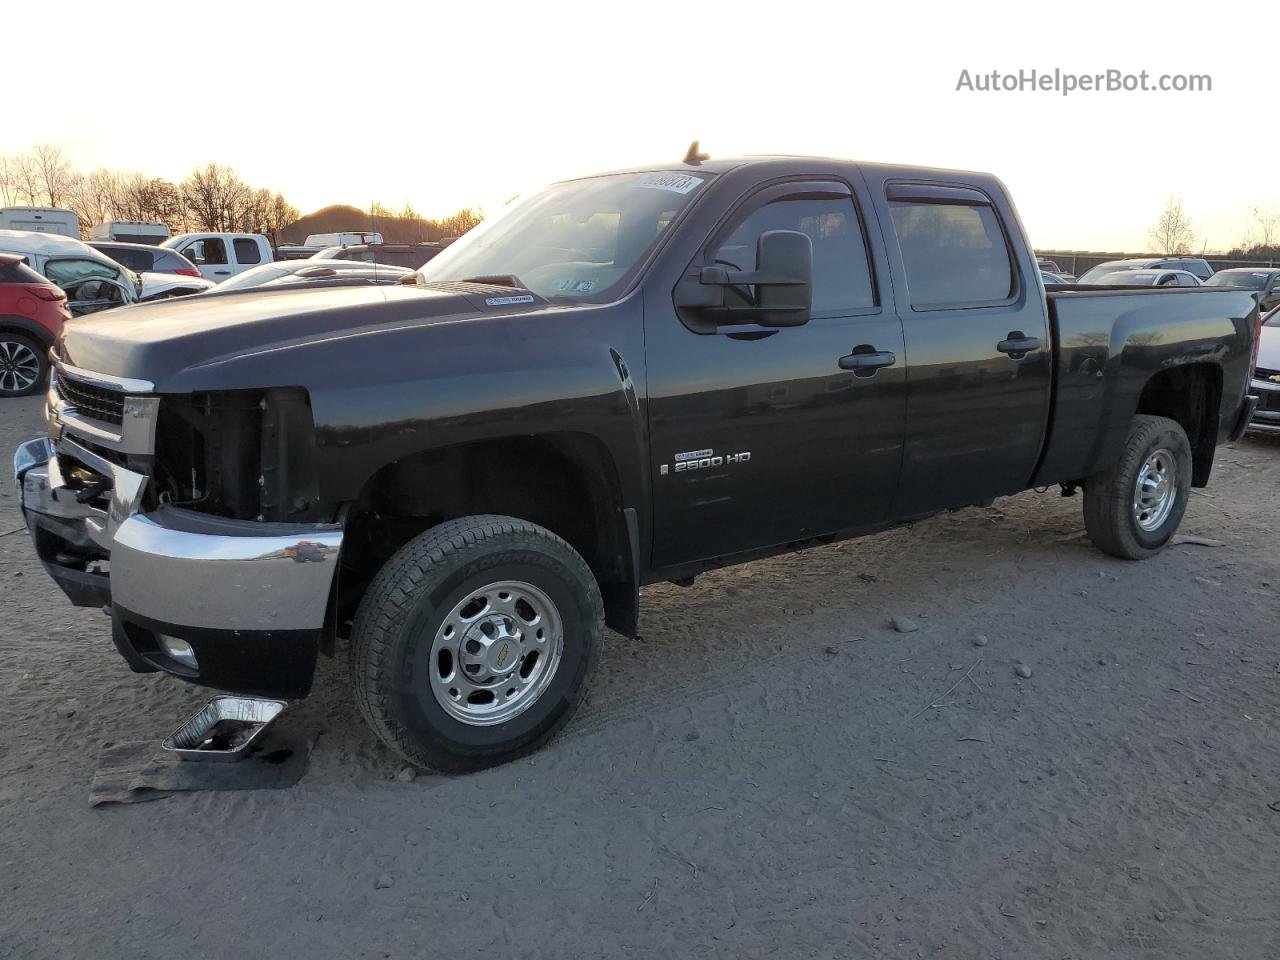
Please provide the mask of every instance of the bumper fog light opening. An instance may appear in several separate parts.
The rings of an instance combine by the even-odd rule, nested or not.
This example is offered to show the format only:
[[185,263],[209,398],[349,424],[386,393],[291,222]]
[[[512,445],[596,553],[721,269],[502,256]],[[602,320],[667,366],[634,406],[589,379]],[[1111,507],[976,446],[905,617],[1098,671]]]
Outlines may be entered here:
[[191,645],[185,641],[175,637],[159,634],[158,639],[161,648],[166,655],[178,663],[194,671],[198,669],[197,658]]

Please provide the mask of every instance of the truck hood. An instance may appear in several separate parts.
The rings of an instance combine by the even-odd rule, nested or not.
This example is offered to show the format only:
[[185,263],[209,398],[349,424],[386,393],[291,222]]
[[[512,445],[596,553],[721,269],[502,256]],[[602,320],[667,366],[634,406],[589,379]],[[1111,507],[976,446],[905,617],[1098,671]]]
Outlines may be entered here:
[[528,291],[486,284],[454,283],[428,286],[326,286],[218,292],[125,307],[71,321],[64,326],[58,349],[63,362],[98,374],[151,381],[159,392],[240,387],[235,376],[222,376],[228,367],[256,357],[260,369],[264,355],[274,355],[270,366],[278,371],[278,384],[289,384],[288,368],[293,352],[338,339],[375,336],[406,329],[417,330],[436,324],[547,309],[547,302]]

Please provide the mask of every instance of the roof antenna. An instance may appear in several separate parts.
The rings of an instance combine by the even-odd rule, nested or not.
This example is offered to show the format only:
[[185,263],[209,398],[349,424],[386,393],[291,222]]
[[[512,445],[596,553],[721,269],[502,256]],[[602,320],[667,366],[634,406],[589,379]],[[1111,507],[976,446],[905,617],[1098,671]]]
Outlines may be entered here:
[[696,166],[709,159],[709,154],[703,153],[699,151],[699,140],[694,140],[690,145],[686,154],[682,162],[683,164]]

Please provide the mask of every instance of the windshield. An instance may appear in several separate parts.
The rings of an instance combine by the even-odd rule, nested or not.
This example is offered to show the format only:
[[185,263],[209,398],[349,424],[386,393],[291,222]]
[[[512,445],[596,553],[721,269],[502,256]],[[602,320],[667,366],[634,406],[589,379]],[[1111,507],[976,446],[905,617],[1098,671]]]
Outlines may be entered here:
[[1092,268],[1079,278],[1079,283],[1085,284],[1098,283],[1102,277],[1118,271],[1145,269],[1142,264],[1127,264],[1121,261],[1102,263]]
[[1243,271],[1218,272],[1204,283],[1210,286],[1225,286],[1242,287],[1257,290],[1263,289],[1269,274],[1265,272]]
[[224,290],[248,288],[260,285],[278,277],[295,272],[296,266],[291,266],[274,263],[269,263],[250,269],[220,283],[214,288],[220,291]]
[[1159,271],[1139,270],[1119,270],[1091,280],[1091,283],[1102,285],[1149,286],[1155,284],[1157,278],[1162,275]]
[[512,278],[522,287],[558,303],[604,302],[617,295],[672,220],[695,198],[708,176],[673,172],[610,175],[555,184],[529,196],[473,229],[419,269],[420,282],[460,281],[481,278]]

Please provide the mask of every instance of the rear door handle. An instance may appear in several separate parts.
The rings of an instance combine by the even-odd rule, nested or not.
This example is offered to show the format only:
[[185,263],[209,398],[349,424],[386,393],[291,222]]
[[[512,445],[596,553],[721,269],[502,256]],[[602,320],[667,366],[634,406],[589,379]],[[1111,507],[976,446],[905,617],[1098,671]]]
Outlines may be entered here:
[[864,344],[854,348],[853,353],[839,358],[838,364],[841,369],[850,370],[858,376],[871,376],[880,368],[890,366],[896,363],[896,356],[893,352],[885,351],[876,351],[872,346]]
[[1040,349],[1041,343],[1039,338],[1026,336],[1020,331],[1011,331],[1006,339],[996,345],[997,350],[1008,355],[1014,359],[1020,359],[1030,352]]
[[212,272],[216,275],[229,275],[230,271],[228,270],[217,270]]

